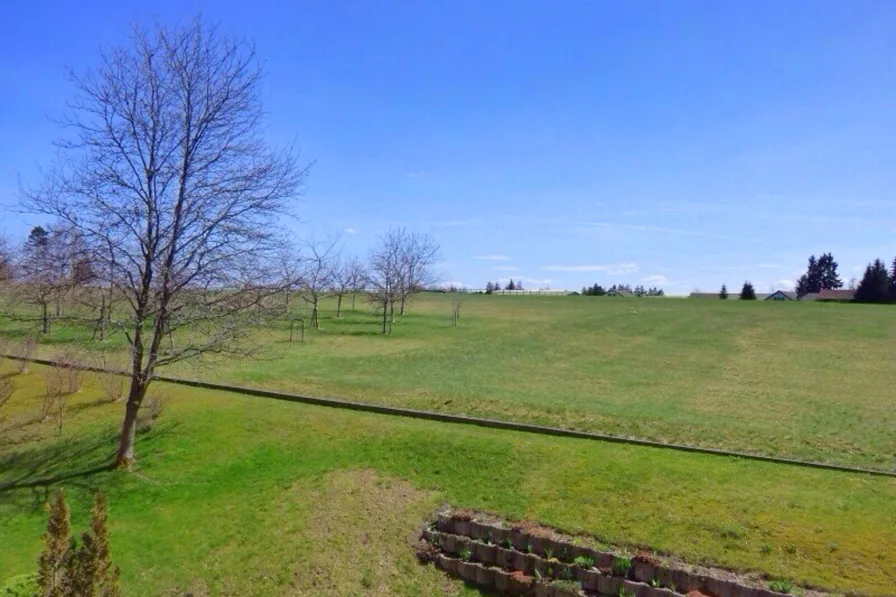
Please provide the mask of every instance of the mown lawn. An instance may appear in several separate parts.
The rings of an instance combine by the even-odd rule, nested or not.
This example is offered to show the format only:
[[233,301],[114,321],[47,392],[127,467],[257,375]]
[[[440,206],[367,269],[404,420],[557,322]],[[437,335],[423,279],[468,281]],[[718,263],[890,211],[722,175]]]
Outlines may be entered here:
[[72,504],[76,528],[83,528],[92,492],[100,488],[109,495],[115,560],[122,566],[125,595],[165,595],[177,588],[203,588],[214,595],[433,595],[469,591],[430,568],[418,567],[411,554],[409,540],[426,517],[443,503],[536,520],[574,532],[590,533],[608,542],[648,546],[698,561],[760,571],[841,591],[853,590],[872,595],[890,595],[896,578],[896,480],[587,441],[527,435],[292,404],[225,393],[158,385],[171,398],[159,422],[138,440],[139,469],[135,474],[103,472],[72,476],[109,460],[121,405],[98,402],[98,391],[90,384],[72,400],[64,434],[57,436],[51,424],[34,422],[43,391],[41,367],[34,367],[16,379],[19,389],[0,424],[0,484],[15,484],[0,491],[0,580],[34,570],[45,520],[41,507],[52,490],[27,485],[38,479],[59,474]]
[[[464,296],[459,329],[450,327],[450,296],[427,294],[416,299],[407,314],[394,325],[391,337],[380,337],[378,320],[363,302],[340,320],[332,319],[334,303],[324,303],[322,330],[306,333],[306,343],[288,343],[288,322],[259,333],[256,339],[264,348],[260,359],[185,365],[172,372],[205,378],[394,405],[515,420],[710,447],[896,470],[896,390],[892,375],[896,354],[896,306],[663,299],[616,299],[592,297],[532,297]],[[41,353],[47,357],[68,341],[99,351],[86,328],[58,325],[50,337],[42,339]],[[25,323],[5,322],[7,333],[25,334]],[[121,346],[124,338],[119,334],[108,345]]]

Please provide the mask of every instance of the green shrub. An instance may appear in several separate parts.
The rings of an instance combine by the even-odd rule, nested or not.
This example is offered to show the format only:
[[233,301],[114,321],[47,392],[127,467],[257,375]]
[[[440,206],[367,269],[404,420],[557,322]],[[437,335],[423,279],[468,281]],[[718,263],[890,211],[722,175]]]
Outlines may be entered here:
[[770,590],[780,593],[790,593],[792,588],[791,584],[788,580],[782,579],[774,580],[769,583]]
[[612,571],[615,576],[627,577],[631,569],[632,565],[631,560],[627,558],[617,556],[613,558]]

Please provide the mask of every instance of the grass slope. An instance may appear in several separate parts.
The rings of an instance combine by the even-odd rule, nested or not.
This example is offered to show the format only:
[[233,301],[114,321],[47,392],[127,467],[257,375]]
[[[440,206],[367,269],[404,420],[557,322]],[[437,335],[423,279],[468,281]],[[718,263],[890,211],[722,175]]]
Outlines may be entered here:
[[[416,299],[408,314],[395,324],[391,338],[380,337],[377,317],[365,311],[349,312],[340,321],[332,318],[333,303],[325,302],[322,330],[307,333],[305,344],[288,342],[288,323],[260,332],[255,340],[265,348],[261,360],[223,361],[208,367],[189,362],[172,372],[224,381],[425,409],[477,415],[734,450],[896,470],[896,396],[891,373],[896,354],[896,317],[891,306],[659,299],[465,296],[460,329],[450,328],[450,296],[428,294]],[[41,354],[51,357],[61,344],[74,343],[97,350],[87,328],[57,325],[51,337],[42,339]],[[20,335],[26,332],[24,325],[7,322],[6,332]],[[108,344],[122,348],[121,334]]]
[[468,591],[463,586],[413,562],[409,540],[424,518],[442,503],[497,512],[510,517],[534,519],[569,531],[591,533],[608,542],[646,545],[698,561],[761,571],[842,591],[854,590],[877,596],[891,593],[896,571],[896,530],[891,523],[896,496],[895,480],[577,440],[553,438],[349,412],[179,387],[161,388],[172,397],[161,421],[138,441],[139,474],[106,472],[75,475],[109,459],[121,406],[98,402],[96,390],[89,386],[71,401],[72,414],[62,437],[56,437],[51,424],[32,422],[43,392],[40,366],[17,378],[20,388],[0,425],[0,484],[16,484],[0,493],[0,580],[34,570],[45,520],[41,507],[51,491],[27,486],[36,479],[61,474],[73,507],[75,528],[84,528],[92,490],[101,489],[109,494],[115,560],[122,565],[125,595],[168,595],[173,588],[202,587],[212,594],[252,595],[331,594],[433,595]]

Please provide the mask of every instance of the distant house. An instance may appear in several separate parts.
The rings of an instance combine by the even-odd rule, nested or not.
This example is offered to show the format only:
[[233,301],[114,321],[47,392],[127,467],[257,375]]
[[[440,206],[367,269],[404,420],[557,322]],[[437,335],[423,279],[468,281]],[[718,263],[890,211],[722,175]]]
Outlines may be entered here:
[[820,295],[820,293],[809,293],[797,298],[797,300],[804,301],[815,301],[819,299]]
[[631,297],[633,293],[623,290],[612,289],[607,292],[606,296],[627,297]]
[[843,302],[855,300],[855,289],[822,289],[819,294],[817,300],[822,301],[841,301]]
[[793,292],[778,290],[766,296],[763,300],[784,301],[794,301],[798,299],[797,294]]

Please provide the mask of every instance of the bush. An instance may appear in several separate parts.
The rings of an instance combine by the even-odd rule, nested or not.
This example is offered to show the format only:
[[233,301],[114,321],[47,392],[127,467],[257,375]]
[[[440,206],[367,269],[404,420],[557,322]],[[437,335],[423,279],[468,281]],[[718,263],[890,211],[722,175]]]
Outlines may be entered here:
[[96,494],[94,506],[91,511],[91,530],[82,534],[81,546],[72,536],[69,521],[69,509],[65,501],[64,493],[60,490],[52,504],[48,505],[49,519],[47,531],[44,535],[45,548],[38,561],[40,567],[37,574],[38,594],[56,597],[83,597],[87,596],[120,597],[118,582],[120,570],[112,565],[109,539],[106,500],[102,494]]
[[18,369],[19,373],[24,373],[28,371],[29,359],[33,359],[36,353],[37,345],[37,339],[31,336],[24,338],[18,346],[14,356],[18,356],[21,360],[18,361]]

